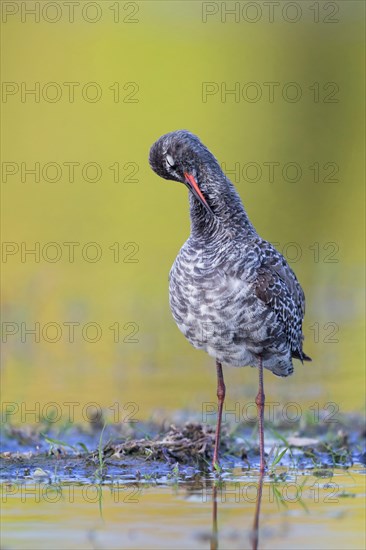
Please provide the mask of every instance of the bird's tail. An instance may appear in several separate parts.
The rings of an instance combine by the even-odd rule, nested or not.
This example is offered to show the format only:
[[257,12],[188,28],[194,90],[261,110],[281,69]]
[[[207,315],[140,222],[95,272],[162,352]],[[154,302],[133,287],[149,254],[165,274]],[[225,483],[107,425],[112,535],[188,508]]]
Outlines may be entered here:
[[312,361],[312,359],[301,350],[297,350],[292,352],[292,357],[298,359],[303,363],[305,361]]

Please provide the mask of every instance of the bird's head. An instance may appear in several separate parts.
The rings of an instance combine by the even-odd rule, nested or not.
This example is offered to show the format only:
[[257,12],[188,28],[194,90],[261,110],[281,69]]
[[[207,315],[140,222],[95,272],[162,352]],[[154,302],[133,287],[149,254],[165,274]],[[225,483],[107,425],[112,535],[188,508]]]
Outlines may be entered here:
[[219,166],[216,159],[210,152],[201,142],[197,136],[185,130],[179,130],[161,136],[152,146],[150,150],[149,160],[151,168],[160,176],[165,179],[177,181],[185,184],[188,188],[209,213],[213,214],[212,210],[209,204],[206,173],[209,165]]

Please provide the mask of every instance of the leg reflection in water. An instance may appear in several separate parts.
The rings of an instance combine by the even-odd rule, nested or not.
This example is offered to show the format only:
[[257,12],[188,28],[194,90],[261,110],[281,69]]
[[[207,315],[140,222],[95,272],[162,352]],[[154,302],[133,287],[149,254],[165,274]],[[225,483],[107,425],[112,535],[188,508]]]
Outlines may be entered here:
[[[255,512],[254,516],[253,525],[250,538],[252,550],[258,550],[259,538],[260,514],[262,496],[264,473],[265,472],[261,471],[258,480],[256,501]],[[210,550],[219,550],[218,539],[217,510],[218,510],[217,499],[217,485],[214,481],[212,493],[212,531],[210,543]]]
[[217,486],[215,482],[214,482],[213,486],[212,499],[212,532],[210,544],[210,550],[218,550],[218,540],[217,517]]
[[259,535],[260,513],[262,494],[263,485],[264,471],[261,471],[259,476],[257,492],[256,505],[254,518],[252,532],[251,534],[252,550],[258,550]]

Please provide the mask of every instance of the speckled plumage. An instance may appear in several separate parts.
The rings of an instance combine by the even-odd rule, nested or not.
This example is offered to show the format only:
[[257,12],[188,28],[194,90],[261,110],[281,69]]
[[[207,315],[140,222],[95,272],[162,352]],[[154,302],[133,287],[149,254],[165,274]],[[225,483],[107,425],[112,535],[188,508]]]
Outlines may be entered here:
[[170,271],[169,295],[172,314],[179,328],[193,346],[204,350],[219,361],[233,366],[257,366],[260,356],[265,368],[280,376],[289,376],[293,371],[292,358],[310,360],[302,350],[302,322],[305,310],[305,300],[303,291],[294,273],[282,255],[269,243],[260,237],[251,223],[238,194],[230,180],[223,173],[216,159],[197,137],[184,130],[164,135],[152,146],[150,153],[150,163],[154,171],[166,179],[171,179],[185,183],[185,173],[192,174],[207,203],[207,208],[197,197],[196,193],[189,193],[191,225],[191,234],[181,249]]

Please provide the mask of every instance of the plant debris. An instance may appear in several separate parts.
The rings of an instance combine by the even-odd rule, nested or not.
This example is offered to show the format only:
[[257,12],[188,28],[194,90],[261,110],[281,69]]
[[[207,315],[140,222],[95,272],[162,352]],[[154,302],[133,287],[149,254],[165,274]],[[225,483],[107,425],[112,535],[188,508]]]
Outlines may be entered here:
[[[51,479],[87,482],[94,480],[105,483],[115,477],[132,480],[167,479],[190,474],[201,475],[212,475],[211,466],[215,437],[215,427],[198,422],[183,422],[167,423],[166,418],[159,421],[115,424],[105,424],[102,428],[74,425],[59,429],[45,425],[20,427],[5,424],[2,429],[2,448],[0,454],[2,470],[0,479],[7,482],[20,479],[31,480],[45,472]],[[362,417],[354,415],[345,416],[327,425],[279,424],[268,424],[265,428],[266,457],[269,475],[276,475],[277,468],[284,467],[294,472],[307,470],[321,476],[323,472],[330,472],[335,468],[350,468],[353,464],[366,465],[364,422]],[[223,427],[220,449],[220,463],[223,473],[238,467],[247,470],[258,470],[259,454],[257,433],[252,424],[240,424]]]
[[[188,423],[182,428],[178,428],[174,425],[171,425],[169,431],[165,434],[160,435],[151,440],[147,439],[130,440],[120,444],[108,444],[103,448],[103,457],[120,457],[127,454],[135,454],[142,455],[151,460],[165,460],[169,462],[177,462],[182,464],[186,464],[191,462],[193,458],[200,462],[205,461],[209,461],[212,457],[213,448],[215,439],[215,431],[213,427],[196,423]],[[93,458],[96,458],[96,453],[93,453]]]

